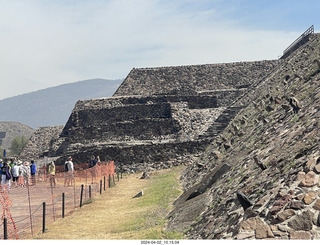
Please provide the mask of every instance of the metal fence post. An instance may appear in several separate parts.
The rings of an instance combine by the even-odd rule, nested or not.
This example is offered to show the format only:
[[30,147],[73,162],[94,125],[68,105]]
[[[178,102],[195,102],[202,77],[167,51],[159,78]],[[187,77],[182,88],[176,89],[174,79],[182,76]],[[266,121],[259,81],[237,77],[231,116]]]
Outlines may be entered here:
[[4,240],[7,240],[8,239],[8,235],[7,232],[8,234],[7,229],[7,218],[5,218],[3,219],[4,231]]
[[89,185],[89,199],[93,198],[92,197],[91,185]]
[[104,176],[104,192],[106,189],[106,176]]
[[62,218],[66,217],[65,216],[65,193],[62,193]]
[[47,203],[43,202],[43,218],[42,229],[42,233],[45,233],[45,229],[46,215],[46,204]]
[[108,182],[109,185],[109,188],[111,188],[111,175],[109,173],[108,180],[109,184]]
[[34,235],[33,232],[33,225],[32,218],[31,205],[31,201],[30,190],[28,180],[28,178],[26,178],[26,182],[28,194],[28,199],[29,209],[30,223],[31,233],[32,237]]
[[80,209],[82,207],[83,203],[83,194],[84,186],[82,183],[81,188],[80,201]]
[[102,193],[102,180],[100,180],[100,196]]

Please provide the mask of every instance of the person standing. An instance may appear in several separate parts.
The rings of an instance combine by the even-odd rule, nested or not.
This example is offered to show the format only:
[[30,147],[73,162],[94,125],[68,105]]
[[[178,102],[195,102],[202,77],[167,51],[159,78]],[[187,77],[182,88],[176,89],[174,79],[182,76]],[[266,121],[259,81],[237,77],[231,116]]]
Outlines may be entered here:
[[13,184],[14,186],[18,186],[18,182],[19,174],[20,166],[18,166],[18,162],[15,161],[13,166],[12,169],[12,176]]
[[30,173],[30,169],[29,162],[25,162],[23,166],[22,167],[22,173],[23,179],[24,181],[23,186],[27,186],[29,183]]
[[97,164],[98,160],[94,157],[96,156],[92,155],[89,163],[89,168],[95,167],[94,166]]
[[10,165],[6,162],[4,162],[2,167],[1,170],[2,171],[1,180],[2,187],[3,189],[7,186],[8,187],[7,190],[10,191],[11,183],[11,178],[12,178],[11,174],[11,170]]
[[52,187],[56,187],[55,173],[56,169],[55,171],[55,165],[53,161],[51,162],[50,162],[48,171],[50,178],[49,176],[50,182],[50,186]]
[[34,161],[35,160],[31,160],[31,164],[30,169],[31,177],[32,185],[36,185],[36,165]]
[[18,184],[18,186],[23,186],[24,184],[23,170],[22,161],[18,160],[18,163],[17,164],[19,168]]
[[74,179],[73,173],[74,171],[74,166],[72,161],[72,157],[70,157],[69,156],[68,161],[65,162],[65,166],[67,171],[66,176],[65,182],[65,186],[72,186],[72,182]]

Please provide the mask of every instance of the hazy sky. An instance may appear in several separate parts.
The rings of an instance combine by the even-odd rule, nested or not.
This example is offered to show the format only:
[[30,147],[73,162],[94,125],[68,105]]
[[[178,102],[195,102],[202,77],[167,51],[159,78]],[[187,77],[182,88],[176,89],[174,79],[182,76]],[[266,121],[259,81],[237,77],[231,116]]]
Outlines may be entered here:
[[1,82],[0,99],[66,83],[95,78],[114,79],[125,78],[133,67],[148,67],[214,63],[271,59],[277,59],[288,45],[313,23],[318,30],[320,1],[316,0],[168,0],[0,0],[0,29],[1,33],[0,44],[0,78]]

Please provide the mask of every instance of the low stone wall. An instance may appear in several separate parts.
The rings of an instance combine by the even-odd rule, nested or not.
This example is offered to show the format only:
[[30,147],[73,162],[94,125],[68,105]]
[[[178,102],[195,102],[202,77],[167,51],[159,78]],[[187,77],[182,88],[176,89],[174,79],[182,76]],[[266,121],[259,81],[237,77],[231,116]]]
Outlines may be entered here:
[[67,157],[71,155],[75,164],[83,162],[87,159],[89,162],[91,155],[100,156],[101,161],[106,161],[111,159],[115,161],[116,165],[130,166],[132,165],[137,167],[129,167],[126,169],[137,170],[141,170],[145,163],[154,163],[155,165],[159,162],[166,162],[170,160],[186,154],[194,154],[200,151],[203,151],[210,141],[208,140],[201,140],[199,141],[180,142],[182,143],[175,142],[151,143],[136,142],[136,144],[126,144],[122,143],[114,144],[108,144],[104,145],[98,143],[90,145],[78,145],[73,148],[69,146],[68,150],[64,152],[60,158],[56,161],[56,165],[63,164]]

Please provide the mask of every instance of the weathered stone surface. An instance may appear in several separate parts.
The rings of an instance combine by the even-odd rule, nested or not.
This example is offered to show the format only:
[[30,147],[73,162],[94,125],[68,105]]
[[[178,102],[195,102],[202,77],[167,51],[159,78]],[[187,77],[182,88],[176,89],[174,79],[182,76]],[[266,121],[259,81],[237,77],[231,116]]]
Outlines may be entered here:
[[311,156],[307,163],[306,164],[305,169],[307,172],[312,171],[316,164],[318,157],[319,156]]
[[216,150],[212,152],[213,155],[215,159],[219,159],[221,154],[219,151]]
[[317,195],[316,192],[308,192],[304,197],[303,199],[304,203],[308,205],[312,203],[316,198]]
[[184,91],[188,88],[195,90],[203,89],[208,90],[214,90],[224,88],[232,88],[247,84],[251,84],[251,80],[258,79],[263,75],[271,71],[277,63],[276,61],[262,61],[260,62],[241,62],[229,64],[212,64],[202,65],[182,66],[164,67],[132,69],[125,80],[120,86],[114,95],[116,96],[141,95],[149,95],[158,93],[161,85],[161,93],[171,93],[171,94]]
[[262,198],[257,202],[255,203],[253,208],[256,209],[261,207],[266,204],[266,202],[270,200],[270,195],[268,195]]
[[254,237],[255,236],[255,232],[254,231],[251,231],[247,232],[241,232],[237,234],[236,239],[238,240],[242,240]]
[[317,199],[313,207],[314,209],[320,211],[320,199]]
[[287,194],[282,196],[281,196],[279,200],[278,198],[277,202],[276,200],[274,206],[270,209],[270,213],[273,215],[274,215],[280,211],[292,198],[292,196]]
[[288,226],[297,231],[301,230],[305,231],[309,231],[311,230],[313,225],[312,223],[313,217],[313,213],[312,213],[309,211],[305,211],[301,214],[296,216],[291,220],[288,222]]
[[309,171],[305,176],[305,178],[300,182],[300,186],[307,187],[311,187],[317,185],[319,181],[319,176],[312,171]]
[[255,231],[256,227],[256,218],[254,217],[252,217],[246,220],[244,220],[240,223],[240,227],[239,230],[240,232],[245,231],[249,232],[251,231]]
[[150,178],[150,174],[149,176],[148,172],[145,171],[145,173],[144,171],[141,177],[141,179],[149,179]]
[[306,173],[304,172],[299,172],[297,175],[297,181],[302,181],[305,177]]
[[291,231],[293,229],[287,226],[288,225],[279,224],[278,223],[277,227],[280,231],[287,232]]
[[265,224],[260,218],[256,218],[256,230],[255,237],[258,239],[271,238],[275,237],[274,236],[269,226],[270,225]]
[[239,232],[242,233],[242,232],[251,233],[255,232],[255,237],[258,239],[262,239],[267,238],[274,237],[274,236],[269,225],[265,224],[259,217],[252,217],[248,219],[241,222],[240,225]]
[[305,231],[294,231],[290,232],[290,239],[293,240],[311,240],[312,237],[310,233]]
[[41,127],[36,130],[30,138],[28,143],[26,147],[25,147],[20,155],[21,160],[22,159],[38,159],[40,156],[43,157],[43,154],[48,152],[54,143],[58,141],[60,135],[63,129],[63,126],[51,126],[49,127]]
[[298,200],[304,200],[302,199],[306,196],[304,195],[306,194],[302,193],[296,196],[297,201]]
[[303,208],[304,208],[304,203],[303,205],[302,201],[292,201],[290,204],[290,208],[295,210],[299,210]]
[[316,164],[318,165],[315,165],[314,170],[314,172],[317,172],[315,173],[320,174],[320,164]]
[[279,213],[278,213],[277,217],[280,221],[284,221],[291,217],[295,214],[295,211],[292,209],[287,209],[283,211]]
[[235,194],[237,194],[237,198],[244,210],[245,210],[252,206],[253,205],[251,201],[240,191],[239,191]]

